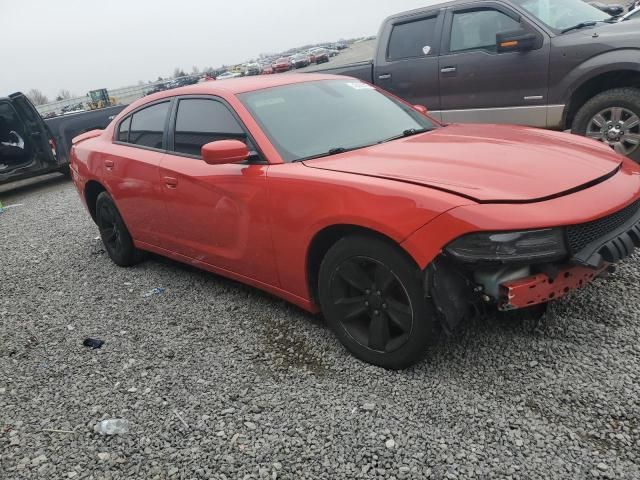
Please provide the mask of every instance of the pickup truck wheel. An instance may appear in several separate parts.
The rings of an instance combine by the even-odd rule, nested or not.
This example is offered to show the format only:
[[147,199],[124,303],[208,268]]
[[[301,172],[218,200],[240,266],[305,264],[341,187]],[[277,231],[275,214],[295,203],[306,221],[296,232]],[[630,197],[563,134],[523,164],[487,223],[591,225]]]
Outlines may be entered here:
[[640,162],[640,90],[633,88],[621,88],[606,91],[594,97],[582,106],[575,117],[572,127],[572,132],[578,134],[601,141],[609,145],[617,152],[630,158],[636,162]]
[[103,192],[98,195],[96,203],[96,220],[104,246],[112,261],[116,264],[122,267],[126,267],[134,265],[140,262],[143,258],[143,252],[135,248],[130,234],[115,204],[110,196],[107,192]]
[[380,239],[358,235],[343,238],[330,249],[323,260],[320,268],[318,285],[320,305],[327,322],[343,345],[355,356],[363,361],[389,369],[402,369],[414,364],[422,358],[427,348],[437,337],[435,310],[425,297],[419,269],[400,249]]

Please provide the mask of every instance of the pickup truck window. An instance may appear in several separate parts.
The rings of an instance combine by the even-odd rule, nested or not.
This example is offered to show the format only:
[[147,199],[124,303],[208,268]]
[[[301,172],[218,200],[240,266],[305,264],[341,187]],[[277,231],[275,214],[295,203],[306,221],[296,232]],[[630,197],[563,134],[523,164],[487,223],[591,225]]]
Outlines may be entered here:
[[131,126],[131,130],[129,136],[129,143],[146,147],[161,149],[162,147],[165,125],[171,102],[167,101],[139,110],[132,115]]
[[395,60],[425,56],[429,54],[433,51],[434,41],[434,33],[438,16],[433,16],[415,21],[404,23],[394,25],[390,37],[387,56],[389,60]]
[[517,5],[524,9],[543,23],[556,30],[562,30],[583,22],[596,21],[603,21],[609,18],[610,16],[597,8],[581,0],[511,0]]
[[368,84],[350,79],[314,81],[272,88],[242,94],[238,95],[285,162],[305,160],[309,158],[336,154],[408,136],[436,128],[436,124],[409,106],[385,94]]
[[512,18],[498,10],[487,8],[467,11],[454,12],[451,32],[450,51],[452,52],[476,49],[480,49],[492,51],[496,51],[496,34],[504,32],[513,31],[521,28],[520,24]]
[[176,120],[173,151],[195,156],[200,156],[202,146],[210,142],[219,140],[245,138],[244,130],[226,106],[216,100],[196,99],[183,99],[179,101]]

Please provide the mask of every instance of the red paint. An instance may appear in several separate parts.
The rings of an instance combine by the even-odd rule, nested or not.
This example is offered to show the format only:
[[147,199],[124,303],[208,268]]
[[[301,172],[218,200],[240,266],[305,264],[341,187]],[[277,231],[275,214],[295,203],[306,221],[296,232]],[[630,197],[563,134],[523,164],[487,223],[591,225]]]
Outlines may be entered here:
[[[87,181],[99,182],[113,197],[138,247],[244,282],[270,292],[313,312],[317,309],[311,296],[307,269],[310,244],[322,230],[346,224],[375,231],[401,246],[422,269],[427,266],[446,244],[464,233],[569,225],[596,219],[618,210],[640,197],[640,168],[599,143],[576,136],[521,127],[466,125],[445,127],[432,132],[360,150],[302,163],[285,163],[237,97],[239,93],[293,83],[337,79],[325,74],[258,76],[203,83],[150,95],[132,104],[117,117],[121,118],[137,107],[162,98],[189,94],[221,96],[242,119],[268,163],[209,165],[203,161],[113,143],[115,121],[99,135],[92,132],[77,139],[72,150],[72,174],[84,202]],[[542,201],[533,200],[578,187],[613,171],[621,162],[623,167],[609,179],[578,192]],[[498,200],[503,203],[483,203]]]

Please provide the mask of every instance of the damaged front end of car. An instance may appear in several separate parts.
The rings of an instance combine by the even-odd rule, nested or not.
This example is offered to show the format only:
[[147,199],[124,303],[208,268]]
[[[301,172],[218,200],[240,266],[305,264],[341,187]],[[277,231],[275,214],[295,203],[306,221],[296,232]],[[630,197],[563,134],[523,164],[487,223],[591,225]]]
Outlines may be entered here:
[[486,315],[491,312],[531,309],[561,297],[614,270],[613,264],[629,256],[640,244],[640,200],[619,211],[595,221],[573,226],[505,232],[479,232],[466,234],[449,243],[440,254],[425,270],[425,295],[433,301],[445,332],[451,332],[465,319]]

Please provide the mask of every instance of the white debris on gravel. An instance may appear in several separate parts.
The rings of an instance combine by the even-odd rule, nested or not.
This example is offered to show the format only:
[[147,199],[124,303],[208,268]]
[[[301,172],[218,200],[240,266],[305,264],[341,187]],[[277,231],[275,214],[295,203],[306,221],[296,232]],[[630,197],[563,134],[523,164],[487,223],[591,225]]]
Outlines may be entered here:
[[[640,479],[640,256],[627,260],[615,274],[555,304],[543,325],[493,319],[469,322],[459,334],[438,344],[421,364],[405,371],[390,372],[359,362],[349,355],[319,319],[257,290],[155,256],[135,268],[121,269],[111,263],[96,237],[97,231],[70,182],[50,181],[45,184],[1,195],[4,204],[24,203],[0,217],[0,429],[0,478],[42,478],[335,479],[344,478],[389,479]],[[125,418],[134,426],[127,435],[104,436],[93,433],[95,424],[110,418]],[[171,293],[147,298],[127,290],[146,291],[157,284]],[[104,338],[105,345],[97,351],[82,347],[83,338]],[[51,434],[46,429],[73,432]]]

